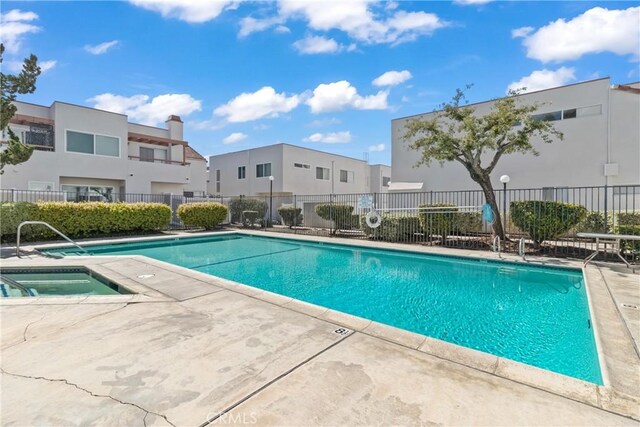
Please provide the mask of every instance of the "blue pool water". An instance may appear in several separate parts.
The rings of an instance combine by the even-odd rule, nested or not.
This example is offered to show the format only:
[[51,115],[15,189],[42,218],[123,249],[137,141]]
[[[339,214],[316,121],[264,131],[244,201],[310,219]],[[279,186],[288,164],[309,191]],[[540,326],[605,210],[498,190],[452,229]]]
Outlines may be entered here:
[[[386,324],[539,367],[598,384],[602,382],[582,272],[574,269],[553,268],[459,257],[449,257],[275,238],[234,235],[200,238],[164,239],[160,241],[131,243],[87,247],[92,254],[143,255]],[[74,249],[58,249],[50,252],[71,254]]]

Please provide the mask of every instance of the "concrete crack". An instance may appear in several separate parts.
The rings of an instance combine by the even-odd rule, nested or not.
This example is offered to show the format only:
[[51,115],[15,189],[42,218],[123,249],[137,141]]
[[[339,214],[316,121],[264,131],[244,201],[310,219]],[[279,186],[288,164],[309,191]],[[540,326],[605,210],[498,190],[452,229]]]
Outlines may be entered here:
[[23,332],[23,342],[25,342],[29,339],[27,339],[27,334],[29,327],[41,321],[46,317],[46,313],[43,313],[40,319],[37,320],[29,323],[25,328]]
[[162,418],[169,424],[174,427],[177,426],[168,419],[165,415],[160,414],[144,408],[134,403],[122,401],[110,395],[97,394],[65,379],[53,379],[40,376],[32,376],[19,374],[8,372],[2,368],[0,368],[0,372],[4,374],[20,378],[39,380],[54,382],[60,382],[73,387],[88,394],[93,397],[110,399],[122,405],[132,406],[146,413],[145,414],[143,421],[144,426],[147,426],[146,419],[149,414],[152,414]]

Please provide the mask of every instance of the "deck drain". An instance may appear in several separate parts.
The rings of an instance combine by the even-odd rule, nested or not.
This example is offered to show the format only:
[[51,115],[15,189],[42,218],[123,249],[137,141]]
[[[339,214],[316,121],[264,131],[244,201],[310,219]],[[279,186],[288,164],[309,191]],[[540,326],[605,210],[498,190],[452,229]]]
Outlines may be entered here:
[[155,277],[155,274],[141,274],[136,277],[142,279],[146,279],[150,278]]
[[334,333],[339,335],[344,336],[351,334],[353,331],[349,329],[345,328],[339,328],[335,330],[334,329]]
[[620,305],[624,308],[638,310],[638,305],[625,303],[623,303]]

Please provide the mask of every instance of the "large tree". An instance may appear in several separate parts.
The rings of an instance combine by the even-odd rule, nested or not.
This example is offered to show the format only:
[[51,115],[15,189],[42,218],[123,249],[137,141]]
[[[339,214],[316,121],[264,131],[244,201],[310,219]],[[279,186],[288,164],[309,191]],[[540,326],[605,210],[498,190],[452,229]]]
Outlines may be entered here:
[[502,156],[518,152],[539,155],[530,139],[536,137],[544,143],[551,143],[555,139],[563,140],[563,134],[556,130],[550,121],[536,119],[531,116],[541,105],[536,103],[523,104],[518,96],[522,90],[510,91],[508,96],[494,101],[491,111],[483,115],[476,114],[475,109],[466,105],[465,90],[457,89],[455,95],[450,102],[444,103],[434,115],[427,119],[414,119],[407,123],[403,139],[410,144],[410,148],[421,152],[421,157],[417,165],[430,165],[432,161],[445,162],[456,161],[463,165],[468,172],[472,180],[480,186],[494,213],[493,231],[500,239],[505,239],[505,233],[491,180],[491,175]]
[[[17,110],[16,106],[12,103],[18,94],[26,94],[33,93],[36,88],[35,84],[41,70],[37,63],[37,57],[31,53],[30,57],[25,59],[20,73],[16,75],[6,74],[0,71],[0,84],[1,88],[0,107],[0,129],[7,129],[9,136],[7,142],[7,146],[0,151],[0,174],[2,174],[5,165],[16,165],[27,161],[31,156],[33,148],[23,144],[10,128],[9,123],[11,119],[15,114]],[[2,63],[4,51],[4,45],[0,43],[0,64]]]

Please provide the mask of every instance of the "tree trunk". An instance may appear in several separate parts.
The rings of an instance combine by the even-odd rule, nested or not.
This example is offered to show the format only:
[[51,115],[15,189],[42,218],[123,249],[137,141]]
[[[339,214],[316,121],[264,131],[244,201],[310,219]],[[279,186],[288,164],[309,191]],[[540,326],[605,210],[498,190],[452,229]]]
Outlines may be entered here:
[[502,241],[506,241],[507,240],[503,226],[501,215],[490,179],[488,175],[486,176],[477,176],[472,178],[481,186],[487,202],[492,208],[494,215],[494,221],[492,225],[494,235],[499,236]]

